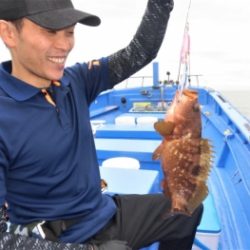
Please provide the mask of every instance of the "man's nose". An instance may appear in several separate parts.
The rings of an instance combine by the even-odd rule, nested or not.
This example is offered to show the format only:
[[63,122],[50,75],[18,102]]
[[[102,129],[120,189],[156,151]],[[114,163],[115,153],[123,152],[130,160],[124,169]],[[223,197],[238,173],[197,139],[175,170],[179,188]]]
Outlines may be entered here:
[[56,36],[55,46],[56,48],[61,49],[66,51],[71,50],[74,44],[74,40],[72,36],[68,36],[70,35],[64,33],[63,31],[60,35],[59,33],[57,37]]

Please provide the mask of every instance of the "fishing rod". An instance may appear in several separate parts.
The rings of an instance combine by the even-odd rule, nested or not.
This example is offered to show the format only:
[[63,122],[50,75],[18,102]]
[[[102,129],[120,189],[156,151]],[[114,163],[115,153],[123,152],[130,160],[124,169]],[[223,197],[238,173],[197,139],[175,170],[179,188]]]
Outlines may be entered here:
[[[186,88],[188,82],[190,82],[189,75],[190,77],[190,45],[189,26],[189,17],[191,6],[191,0],[190,0],[186,15],[185,24],[183,34],[182,44],[181,49],[179,63],[177,79],[177,82],[179,82],[179,86],[180,96],[182,95],[182,92],[184,88]],[[184,63],[184,73],[181,78],[181,72],[182,66]]]

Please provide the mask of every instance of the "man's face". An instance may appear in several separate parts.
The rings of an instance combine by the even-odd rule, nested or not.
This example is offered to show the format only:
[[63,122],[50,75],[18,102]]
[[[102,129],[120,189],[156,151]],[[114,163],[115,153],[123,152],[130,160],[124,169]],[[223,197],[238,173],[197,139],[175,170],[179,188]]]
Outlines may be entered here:
[[38,87],[44,87],[44,84],[50,83],[51,80],[58,80],[62,77],[67,57],[74,45],[74,26],[58,31],[49,30],[45,29],[26,19],[24,19],[22,27],[20,30],[16,30],[15,35],[15,42],[11,49],[13,66],[12,67],[12,74],[16,77]]

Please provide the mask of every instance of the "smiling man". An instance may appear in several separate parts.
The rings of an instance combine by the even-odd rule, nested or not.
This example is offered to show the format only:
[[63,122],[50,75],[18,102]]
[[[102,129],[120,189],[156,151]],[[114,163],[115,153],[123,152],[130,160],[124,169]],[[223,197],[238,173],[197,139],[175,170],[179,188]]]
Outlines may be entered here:
[[[88,63],[77,63],[70,67],[64,68],[67,58],[74,45],[74,28],[77,23],[93,26],[99,25],[101,20],[97,16],[75,9],[70,0],[0,0],[0,35],[11,55],[11,61],[3,62],[0,66],[0,204],[1,236],[0,244],[6,244],[3,248],[10,247],[7,244],[20,244],[30,250],[39,243],[41,249],[50,249],[48,243],[54,249],[64,249],[66,243],[74,244],[79,243],[74,249],[86,248],[115,250],[124,249],[138,249],[156,241],[160,241],[160,249],[191,249],[196,229],[202,214],[201,206],[190,216],[176,215],[163,219],[162,214],[170,207],[170,203],[162,194],[148,195],[119,195],[112,197],[102,193],[100,185],[100,175],[90,123],[89,106],[102,91],[109,89],[138,71],[155,58],[163,40],[173,4],[172,0],[149,0],[144,15],[135,35],[128,46],[110,55]],[[4,233],[7,216],[11,225],[8,234]]]

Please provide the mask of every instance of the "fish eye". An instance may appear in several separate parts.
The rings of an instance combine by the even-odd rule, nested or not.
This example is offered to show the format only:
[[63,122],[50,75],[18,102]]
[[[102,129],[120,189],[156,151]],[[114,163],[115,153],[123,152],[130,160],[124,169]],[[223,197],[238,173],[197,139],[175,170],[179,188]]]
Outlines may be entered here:
[[193,106],[193,111],[196,112],[200,111],[200,107],[198,103],[195,103]]

